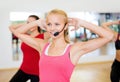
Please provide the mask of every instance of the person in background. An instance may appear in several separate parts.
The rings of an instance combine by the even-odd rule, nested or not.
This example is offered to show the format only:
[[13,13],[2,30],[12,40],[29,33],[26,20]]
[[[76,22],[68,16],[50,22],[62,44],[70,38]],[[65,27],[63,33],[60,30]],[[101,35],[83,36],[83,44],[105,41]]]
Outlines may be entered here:
[[[23,41],[21,44],[21,49],[23,53],[23,60],[21,65],[16,74],[11,78],[10,82],[28,82],[26,81],[30,80],[30,82],[39,82],[39,68],[40,70],[39,65],[39,61],[40,59],[39,52],[25,43]],[[42,34],[42,29],[41,31],[40,27],[36,26],[33,28],[28,30],[26,34],[27,35],[32,36],[30,37],[37,39],[35,40],[39,39],[43,39],[48,40],[49,38],[49,36],[47,32],[43,33]],[[35,15],[30,15],[27,20],[27,24],[29,24],[29,23],[39,19],[39,17]],[[16,25],[10,25],[10,27],[9,27],[11,32],[15,32],[13,31],[19,28],[19,27],[25,25],[23,24],[18,24]]]
[[13,45],[15,40],[16,49],[15,47],[16,51],[15,49],[15,54],[18,54],[19,49],[18,51],[19,44],[19,40],[13,33],[12,36],[12,43]]
[[[113,34],[112,32],[98,26],[84,20],[76,18],[68,18],[66,13],[62,10],[57,9],[53,9],[47,14],[45,22],[41,19],[38,20],[25,25],[20,27],[20,28],[13,31],[13,32],[17,37],[26,43],[30,46],[37,50],[40,54],[41,58],[39,62],[40,70],[39,74],[40,80],[40,82],[70,82],[71,75],[81,56],[94,50],[101,47],[113,39]],[[74,44],[69,43],[69,39],[68,34],[69,36],[68,30],[68,26],[73,26],[76,28],[71,30],[74,30],[78,28],[78,27],[82,27],[90,30],[97,34],[98,34],[99,37],[94,39],[83,42],[79,42],[73,43]],[[47,33],[48,32],[52,39],[50,42],[46,42],[45,40],[41,39],[37,40],[34,38],[26,34],[28,30],[35,28],[33,27],[35,26],[40,26],[42,30],[43,29],[46,29]]]
[[[116,53],[115,59],[112,65],[111,70],[110,76],[111,82],[120,82],[120,29],[119,24],[120,26],[120,20],[117,21],[107,22],[102,23],[102,27],[103,27],[108,30],[109,30],[114,33],[115,37],[115,41],[114,39],[115,43]],[[109,27],[113,25],[118,25],[118,32],[110,29]]]

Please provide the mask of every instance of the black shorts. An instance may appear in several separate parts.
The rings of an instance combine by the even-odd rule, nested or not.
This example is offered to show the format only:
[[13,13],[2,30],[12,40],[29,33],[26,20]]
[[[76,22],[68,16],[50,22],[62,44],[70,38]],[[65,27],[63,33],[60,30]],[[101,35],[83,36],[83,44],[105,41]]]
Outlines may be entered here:
[[25,81],[30,80],[30,82],[39,82],[39,76],[35,75],[28,74],[22,71],[23,70],[18,70],[18,71],[12,78],[9,82],[27,82]]
[[110,77],[111,78],[111,82],[120,82],[120,62],[116,60],[114,60],[113,64],[112,64]]

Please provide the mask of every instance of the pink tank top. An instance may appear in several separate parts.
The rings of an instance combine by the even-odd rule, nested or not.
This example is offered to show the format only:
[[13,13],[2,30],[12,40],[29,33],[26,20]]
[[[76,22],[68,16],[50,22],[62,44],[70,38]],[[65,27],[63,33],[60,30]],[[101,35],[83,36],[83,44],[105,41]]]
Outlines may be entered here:
[[49,43],[48,43],[43,50],[42,55],[41,53],[41,58],[39,63],[40,69],[40,82],[70,82],[71,75],[73,71],[74,67],[74,66],[71,62],[70,57],[69,53],[70,55],[70,45],[67,46],[65,50],[63,55],[59,56],[49,56],[44,52],[46,52],[48,47],[49,47]]

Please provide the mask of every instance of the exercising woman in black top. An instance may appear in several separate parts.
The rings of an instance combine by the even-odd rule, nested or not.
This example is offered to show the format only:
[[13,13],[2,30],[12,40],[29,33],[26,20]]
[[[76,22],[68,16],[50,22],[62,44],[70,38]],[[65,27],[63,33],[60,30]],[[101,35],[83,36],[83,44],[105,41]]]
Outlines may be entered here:
[[[107,22],[102,24],[103,27],[109,30],[110,30],[108,27],[112,25],[118,25],[118,32],[113,31],[115,35],[116,40],[115,41],[116,55],[115,59],[112,65],[111,72],[110,76],[111,82],[120,82],[120,29],[119,24],[120,26],[120,21],[114,21],[112,22]],[[111,31],[112,31],[113,30],[111,30]]]

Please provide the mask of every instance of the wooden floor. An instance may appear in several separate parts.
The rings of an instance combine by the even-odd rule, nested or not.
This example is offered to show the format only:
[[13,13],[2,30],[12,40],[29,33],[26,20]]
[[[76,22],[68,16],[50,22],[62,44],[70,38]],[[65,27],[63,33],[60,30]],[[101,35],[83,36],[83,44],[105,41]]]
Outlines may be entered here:
[[73,73],[71,80],[71,82],[110,82],[110,73],[112,62],[104,62],[100,63],[88,64],[78,65]]
[[[80,64],[77,66],[76,67],[71,77],[71,82],[110,82],[110,78],[109,78],[111,67],[112,61],[110,62],[103,62],[99,63],[85,64]],[[0,72],[0,82],[9,82],[9,80],[14,74],[17,70],[18,69],[1,69]]]

